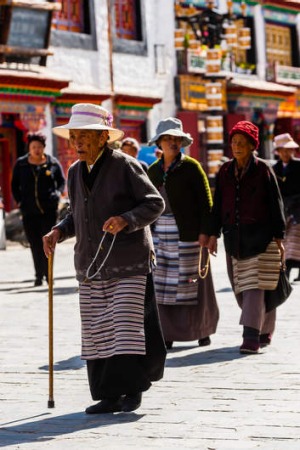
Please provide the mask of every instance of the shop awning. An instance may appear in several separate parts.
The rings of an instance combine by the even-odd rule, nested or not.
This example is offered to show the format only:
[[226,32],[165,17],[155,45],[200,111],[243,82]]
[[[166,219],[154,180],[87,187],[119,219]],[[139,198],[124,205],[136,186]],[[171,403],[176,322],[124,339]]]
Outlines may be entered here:
[[0,66],[0,98],[3,100],[15,100],[30,101],[41,100],[47,102],[52,102],[57,97],[61,95],[61,90],[69,86],[70,80],[56,73],[50,71],[46,68],[37,65],[33,70],[24,70],[1,68]]
[[296,88],[272,82],[257,79],[241,78],[233,78],[228,81],[228,87],[229,91],[243,91],[254,92],[252,91],[262,92],[267,95],[274,96],[278,95],[282,96],[295,94],[297,90]]

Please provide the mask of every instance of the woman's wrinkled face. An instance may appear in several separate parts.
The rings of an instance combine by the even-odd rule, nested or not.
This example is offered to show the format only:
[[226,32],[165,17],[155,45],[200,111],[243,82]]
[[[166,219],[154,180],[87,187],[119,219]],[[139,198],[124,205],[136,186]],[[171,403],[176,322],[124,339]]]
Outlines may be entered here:
[[182,144],[182,137],[175,136],[169,135],[164,135],[159,139],[159,143],[158,143],[162,150],[165,157],[173,157],[175,158],[176,156],[180,151]]
[[249,141],[245,135],[237,133],[233,135],[231,142],[232,153],[233,157],[237,160],[238,165],[244,165],[249,159],[254,149],[254,145]]
[[95,130],[71,129],[69,133],[69,139],[71,147],[75,149],[77,153],[78,157],[80,161],[85,161],[89,164],[93,164],[95,161],[100,151],[108,140],[108,131],[106,130],[101,131]]
[[37,140],[34,140],[30,142],[28,149],[30,155],[32,159],[36,160],[40,160],[42,157],[44,153],[44,150],[45,146],[41,142]]
[[285,148],[281,147],[283,148],[277,148],[276,150],[279,156],[280,160],[284,163],[288,163],[293,157],[295,150],[294,148]]

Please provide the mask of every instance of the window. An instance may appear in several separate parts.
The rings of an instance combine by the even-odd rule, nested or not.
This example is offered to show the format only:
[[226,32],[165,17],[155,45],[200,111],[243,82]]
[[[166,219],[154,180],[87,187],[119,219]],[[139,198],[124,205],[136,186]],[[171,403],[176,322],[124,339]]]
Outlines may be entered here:
[[52,28],[60,30],[76,32],[82,33],[85,32],[84,27],[85,27],[83,9],[84,9],[82,0],[56,0],[56,3],[61,3],[61,10],[54,13],[52,23]]
[[59,47],[76,48],[82,48],[90,50],[96,50],[96,32],[95,23],[94,4],[93,0],[55,0],[56,2],[61,4],[61,10],[54,13],[52,21],[51,41],[51,45]]
[[114,0],[113,17],[113,49],[115,52],[119,52],[140,55],[146,55],[147,53],[145,26],[144,1],[140,0]]
[[269,64],[277,62],[282,65],[292,66],[292,58],[291,31],[290,27],[271,24],[266,24],[267,61]]
[[142,39],[141,34],[141,22],[140,5],[140,1],[132,0],[115,0],[115,22],[116,36],[120,39],[132,40],[139,41]]

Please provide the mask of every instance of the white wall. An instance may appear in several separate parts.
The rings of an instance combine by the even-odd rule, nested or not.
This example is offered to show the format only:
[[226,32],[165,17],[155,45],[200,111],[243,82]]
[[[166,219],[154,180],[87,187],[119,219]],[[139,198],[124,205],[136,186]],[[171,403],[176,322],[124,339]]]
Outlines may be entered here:
[[[113,52],[113,67],[114,89],[116,94],[127,94],[148,97],[157,97],[163,99],[162,103],[155,105],[150,114],[150,133],[155,130],[156,124],[161,118],[175,114],[174,93],[174,76],[176,72],[176,63],[174,45],[174,0],[141,0],[144,1],[147,44],[148,51],[146,56],[119,53]],[[108,35],[108,17],[107,2],[103,0],[99,1],[94,0],[98,52],[79,49],[53,48],[54,56],[48,58],[47,67],[65,77],[70,77],[76,85],[96,88],[109,94],[111,88],[110,73],[110,61]],[[154,44],[163,44],[165,48],[165,74],[155,74]]]

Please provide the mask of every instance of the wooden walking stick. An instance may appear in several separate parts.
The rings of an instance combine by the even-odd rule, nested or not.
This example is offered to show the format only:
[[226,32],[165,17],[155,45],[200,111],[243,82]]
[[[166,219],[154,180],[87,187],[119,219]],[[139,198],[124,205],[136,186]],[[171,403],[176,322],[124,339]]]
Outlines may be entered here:
[[49,333],[49,393],[48,408],[54,408],[55,404],[54,402],[53,389],[53,260],[54,254],[50,253],[48,257],[48,313],[49,327],[48,325]]

